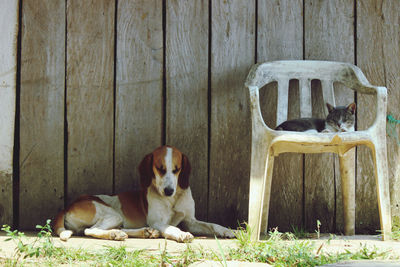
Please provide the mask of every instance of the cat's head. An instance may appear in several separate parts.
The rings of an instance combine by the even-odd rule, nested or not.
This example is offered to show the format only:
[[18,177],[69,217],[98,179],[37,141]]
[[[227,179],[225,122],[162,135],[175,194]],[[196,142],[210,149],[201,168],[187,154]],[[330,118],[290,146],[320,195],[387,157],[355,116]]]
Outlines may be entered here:
[[352,103],[347,106],[340,106],[334,107],[328,103],[326,103],[329,113],[326,119],[326,128],[329,128],[330,131],[337,132],[343,132],[354,131],[355,119],[355,114],[356,104]]

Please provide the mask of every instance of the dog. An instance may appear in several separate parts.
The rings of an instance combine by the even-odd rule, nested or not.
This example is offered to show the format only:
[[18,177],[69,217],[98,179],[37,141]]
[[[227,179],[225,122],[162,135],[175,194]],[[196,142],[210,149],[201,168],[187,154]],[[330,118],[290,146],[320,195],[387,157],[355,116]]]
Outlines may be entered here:
[[195,205],[189,185],[189,178],[191,167],[188,158],[176,148],[171,146],[161,146],[143,158],[139,166],[141,190],[121,193],[116,195],[85,195],[80,197],[57,215],[54,224],[54,230],[61,240],[66,241],[74,234],[82,234],[97,238],[113,240],[124,240],[129,237],[152,238],[162,237],[180,242],[190,242],[197,235],[217,236],[228,238],[235,238],[234,231],[217,224],[200,221],[195,218]]

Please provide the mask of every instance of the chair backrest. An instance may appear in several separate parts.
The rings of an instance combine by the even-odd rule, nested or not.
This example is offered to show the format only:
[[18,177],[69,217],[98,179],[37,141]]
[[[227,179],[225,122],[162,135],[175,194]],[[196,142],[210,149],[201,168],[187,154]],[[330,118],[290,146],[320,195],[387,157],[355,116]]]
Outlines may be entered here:
[[290,80],[299,80],[300,110],[300,117],[312,117],[311,102],[311,80],[321,80],[322,91],[324,102],[327,102],[335,106],[334,87],[334,82],[339,82],[349,88],[363,93],[372,94],[376,93],[367,80],[359,68],[351,64],[338,62],[320,61],[296,61],[277,61],[264,63],[255,65],[250,71],[246,82],[246,86],[251,87],[256,91],[265,85],[272,82],[277,82],[278,86],[278,96],[276,120],[277,125],[287,120],[288,112],[289,84]]

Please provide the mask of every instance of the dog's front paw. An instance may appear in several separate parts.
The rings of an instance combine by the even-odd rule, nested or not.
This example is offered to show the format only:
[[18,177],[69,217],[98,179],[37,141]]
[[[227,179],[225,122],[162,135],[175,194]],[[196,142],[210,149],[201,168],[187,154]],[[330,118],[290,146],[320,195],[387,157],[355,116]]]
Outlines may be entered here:
[[147,238],[157,238],[161,236],[160,230],[159,232],[158,230],[148,227],[147,226],[144,230],[144,237]]
[[110,230],[109,231],[109,235],[108,239],[113,240],[122,241],[128,238],[128,235],[124,232],[122,230],[116,229],[112,229]]
[[183,232],[183,230],[178,236],[176,240],[176,241],[181,242],[187,243],[192,241],[194,238],[194,237],[191,233],[187,232]]

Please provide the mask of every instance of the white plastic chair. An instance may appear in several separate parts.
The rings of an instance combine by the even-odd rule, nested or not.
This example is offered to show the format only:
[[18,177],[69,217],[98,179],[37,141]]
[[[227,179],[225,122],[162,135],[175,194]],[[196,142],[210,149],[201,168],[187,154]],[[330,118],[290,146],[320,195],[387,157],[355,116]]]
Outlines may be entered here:
[[[386,145],[386,123],[387,89],[383,87],[372,86],[358,67],[347,63],[320,61],[276,61],[253,65],[244,84],[249,88],[251,110],[252,130],[250,186],[248,223],[252,230],[252,239],[258,240],[260,236],[262,220],[266,225],[268,221],[269,206],[274,157],[284,152],[309,153],[333,152],[339,154],[340,171],[342,182],[344,213],[344,230],[346,235],[354,235],[355,230],[355,203],[354,146],[359,145],[365,145],[371,149],[375,166],[375,172],[380,221],[383,240],[389,239],[391,231],[391,218]],[[376,95],[376,117],[372,126],[368,130],[340,133],[309,133],[272,130],[266,125],[262,117],[259,98],[259,89],[272,82],[278,82],[278,101],[276,119],[277,126],[287,119],[289,83],[293,78],[299,81],[300,109],[300,117],[311,117],[311,81],[316,79],[321,81],[324,102],[335,105],[333,82],[339,82],[358,93]]]

